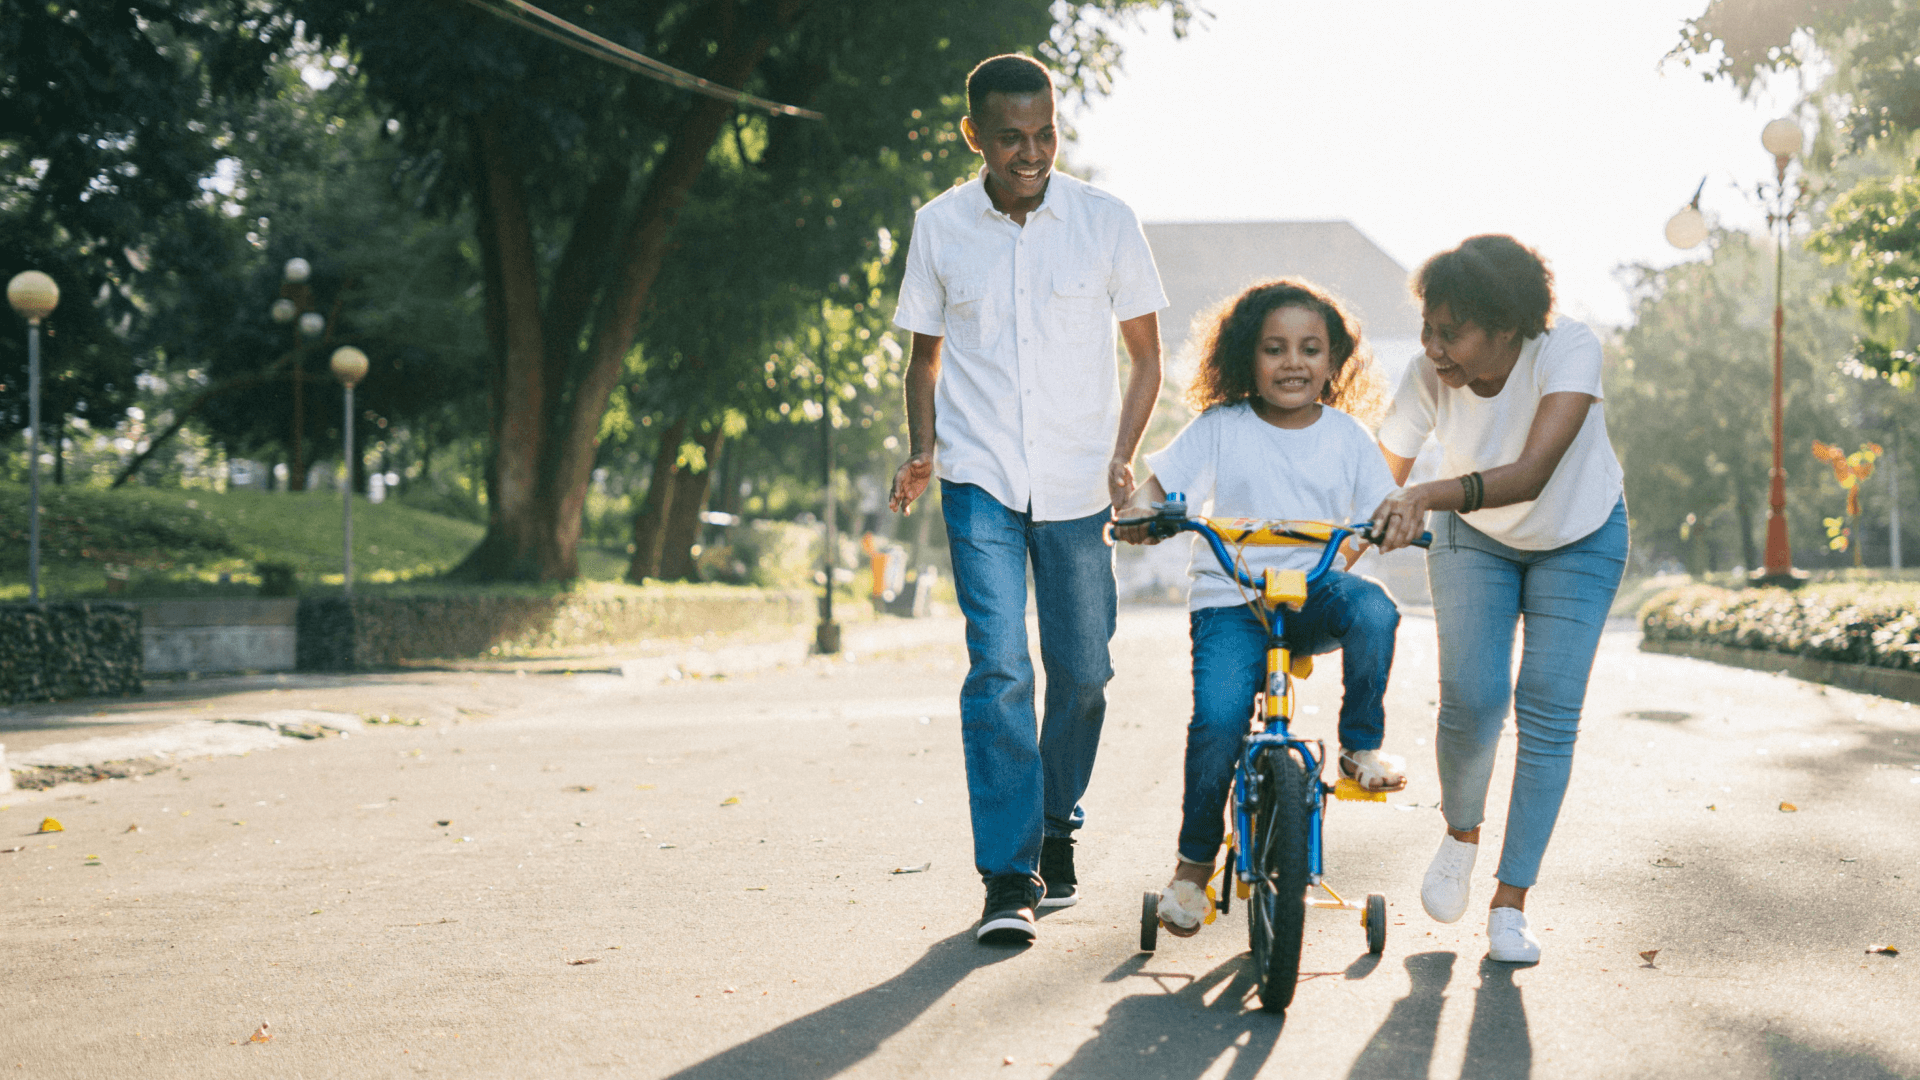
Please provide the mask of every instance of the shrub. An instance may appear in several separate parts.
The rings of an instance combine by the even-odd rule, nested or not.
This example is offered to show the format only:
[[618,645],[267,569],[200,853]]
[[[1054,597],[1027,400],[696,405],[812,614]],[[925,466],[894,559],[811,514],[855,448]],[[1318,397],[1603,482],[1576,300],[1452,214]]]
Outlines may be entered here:
[[140,612],[124,604],[93,602],[59,602],[55,603],[0,605],[0,703],[9,703],[134,693],[141,691],[142,655]]
[[1776,588],[1729,589],[1695,584],[1657,594],[1641,609],[1640,622],[1648,640],[1709,642],[1740,648],[1785,653],[1833,661],[1908,670],[1920,669],[1920,584],[1909,582],[1841,582],[1810,585],[1794,591]]

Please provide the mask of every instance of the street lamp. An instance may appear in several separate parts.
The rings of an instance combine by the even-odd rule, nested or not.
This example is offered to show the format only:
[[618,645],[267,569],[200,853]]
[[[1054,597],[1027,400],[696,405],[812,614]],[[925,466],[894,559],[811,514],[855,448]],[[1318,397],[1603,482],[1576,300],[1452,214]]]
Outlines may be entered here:
[[[298,334],[308,339],[318,338],[326,329],[325,316],[307,309],[312,298],[307,283],[311,275],[311,264],[303,258],[293,257],[284,264],[282,294],[270,307],[270,317],[279,324],[295,323]],[[304,370],[300,362],[301,341],[296,337],[291,373],[293,384],[292,460],[288,478],[288,490],[305,491],[304,432]]]
[[[1776,302],[1773,320],[1774,338],[1773,375],[1771,398],[1773,417],[1768,525],[1763,568],[1752,575],[1759,584],[1794,585],[1802,576],[1793,569],[1786,517],[1785,473],[1783,454],[1784,251],[1805,185],[1803,180],[1791,195],[1785,181],[1787,167],[1803,145],[1803,133],[1796,122],[1786,117],[1770,121],[1761,132],[1761,144],[1776,160],[1776,184],[1770,191],[1762,184],[1758,193],[1768,204],[1767,220],[1770,237],[1779,226],[1776,242]],[[1695,247],[1709,237],[1706,222],[1698,207],[1705,179],[1689,204],[1670,218],[1664,233],[1671,244],[1683,249]]]
[[343,489],[343,592],[350,598],[353,576],[352,553],[352,496],[354,448],[353,440],[354,394],[355,384],[365,376],[369,367],[369,360],[362,351],[352,346],[343,346],[332,353],[329,366],[332,372],[344,385],[344,419],[343,434],[346,477]]
[[30,465],[29,568],[29,602],[39,602],[39,564],[40,542],[39,483],[40,382],[39,331],[41,320],[55,309],[59,300],[59,288],[52,278],[40,271],[25,271],[12,278],[7,287],[8,302],[29,324],[29,437]]
[[1763,571],[1755,577],[1763,583],[1792,585],[1797,579],[1792,563],[1786,516],[1785,472],[1783,461],[1783,364],[1784,296],[1783,289],[1784,253],[1805,181],[1791,197],[1784,179],[1792,157],[1802,149],[1804,135],[1796,121],[1781,117],[1766,124],[1761,135],[1762,146],[1775,158],[1776,180],[1767,214],[1770,235],[1777,225],[1780,231],[1776,240],[1776,303],[1773,318],[1774,344],[1772,396],[1773,426],[1773,458],[1770,479],[1768,527]]

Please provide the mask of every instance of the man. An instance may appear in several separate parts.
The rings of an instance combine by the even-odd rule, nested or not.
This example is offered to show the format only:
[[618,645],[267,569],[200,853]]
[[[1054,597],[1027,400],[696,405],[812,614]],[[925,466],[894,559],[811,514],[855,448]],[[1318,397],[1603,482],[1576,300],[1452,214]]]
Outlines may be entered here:
[[[986,59],[969,75],[963,135],[985,162],[978,176],[929,202],[916,216],[895,323],[913,334],[906,388],[912,455],[896,474],[890,506],[904,513],[938,472],[959,602],[966,619],[970,669],[960,696],[976,864],[988,894],[977,937],[988,943],[1025,943],[1035,936],[1034,907],[1068,906],[1078,901],[1072,834],[1085,820],[1079,801],[1088,783],[1103,720],[1117,603],[1110,551],[1101,534],[1110,509],[1126,506],[1134,486],[1131,462],[1159,394],[1162,364],[1156,312],[1168,304],[1136,216],[1113,195],[1053,170],[1057,149],[1054,88],[1045,67],[1022,55]],[[1043,726],[1037,725],[1025,617],[1028,562],[1033,571],[1047,689]],[[1116,317],[1132,363],[1124,399],[1119,391],[1113,346]]]

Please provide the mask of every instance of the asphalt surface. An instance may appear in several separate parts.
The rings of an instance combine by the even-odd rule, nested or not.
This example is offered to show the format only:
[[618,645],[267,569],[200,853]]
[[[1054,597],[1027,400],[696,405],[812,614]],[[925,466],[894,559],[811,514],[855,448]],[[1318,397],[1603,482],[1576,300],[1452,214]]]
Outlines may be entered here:
[[[971,864],[956,698],[965,665],[956,623],[900,625],[844,660],[745,666],[725,678],[429,673],[229,687],[159,705],[205,715],[261,706],[419,719],[237,756],[190,758],[147,777],[2,795],[0,883],[0,1073],[36,1077],[973,1077],[1920,1077],[1920,711],[1892,702],[1675,657],[1639,655],[1631,628],[1608,633],[1596,671],[1567,807],[1529,910],[1546,946],[1543,963],[1522,969],[1485,961],[1484,916],[1506,797],[1497,789],[1468,917],[1440,926],[1419,910],[1418,881],[1441,833],[1432,760],[1433,624],[1409,612],[1389,700],[1388,748],[1410,758],[1413,784],[1388,805],[1336,804],[1327,827],[1330,881],[1347,893],[1385,892],[1394,904],[1385,956],[1374,960],[1351,913],[1310,912],[1301,984],[1284,1020],[1253,1008],[1243,909],[1149,956],[1136,950],[1139,897],[1170,871],[1189,690],[1184,612],[1130,608],[1122,616],[1109,718],[1078,854],[1084,901],[1046,916],[1032,948],[986,948],[970,938],[982,894]],[[1305,731],[1331,738],[1339,678],[1330,663],[1306,685]],[[6,717],[14,741],[85,715],[70,708]],[[107,718],[140,724],[139,702]],[[64,832],[34,833],[52,815]]]

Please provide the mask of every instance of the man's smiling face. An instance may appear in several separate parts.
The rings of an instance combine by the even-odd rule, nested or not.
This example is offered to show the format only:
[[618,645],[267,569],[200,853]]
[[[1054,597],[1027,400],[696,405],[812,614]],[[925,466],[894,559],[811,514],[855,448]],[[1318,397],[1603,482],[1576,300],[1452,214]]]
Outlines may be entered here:
[[1055,125],[1055,105],[1053,93],[1009,94],[995,91],[986,95],[979,117],[968,116],[961,125],[970,147],[984,157],[990,195],[1003,213],[1036,208],[1041,201],[1057,155],[1058,137]]

